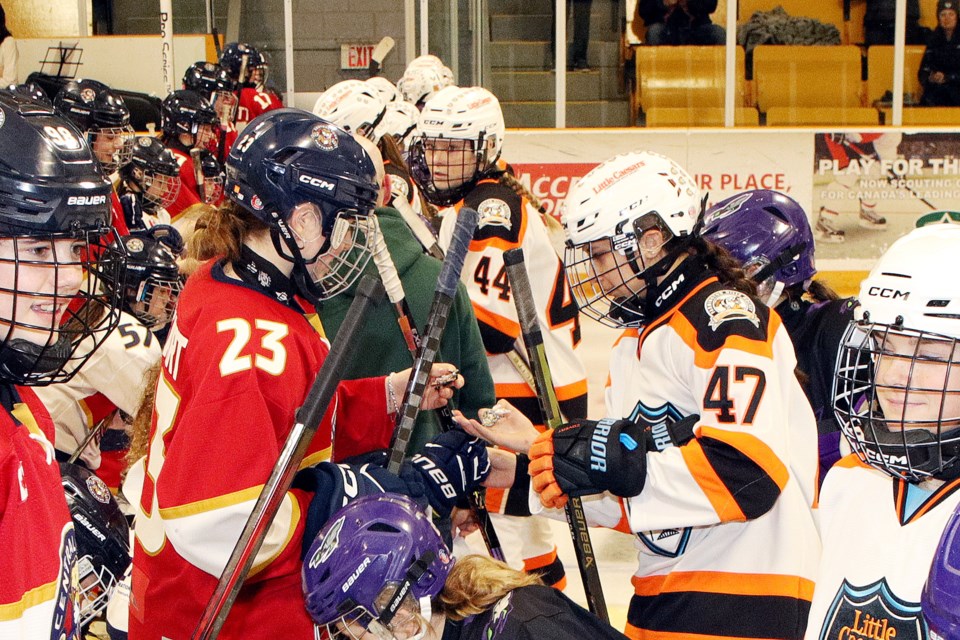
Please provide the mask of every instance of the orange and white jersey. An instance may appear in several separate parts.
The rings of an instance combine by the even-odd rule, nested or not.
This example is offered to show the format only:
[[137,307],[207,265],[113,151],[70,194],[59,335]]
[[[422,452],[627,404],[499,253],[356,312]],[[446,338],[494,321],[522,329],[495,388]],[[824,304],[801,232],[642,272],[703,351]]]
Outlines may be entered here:
[[635,534],[639,557],[626,633],[630,638],[802,638],[812,596],[820,545],[814,510],[817,475],[817,433],[812,411],[794,374],[795,360],[793,346],[777,314],[746,294],[727,288],[690,258],[674,272],[673,306],[642,329],[626,331],[613,348],[606,400],[608,416],[626,417],[651,426],[656,437],[658,424],[698,415],[694,440],[647,454],[646,484],[639,496],[620,500],[608,494],[583,499],[591,523]]
[[467,288],[479,324],[498,398],[507,399],[537,424],[543,423],[535,392],[520,374],[508,355],[516,347],[525,359],[526,355],[514,301],[503,259],[503,252],[516,248],[522,248],[544,340],[546,354],[562,411],[568,418],[585,417],[587,388],[585,369],[576,352],[580,337],[579,313],[568,284],[562,263],[552,245],[539,213],[511,189],[494,179],[484,179],[460,203],[444,211],[439,236],[439,244],[445,251],[449,245],[459,209],[465,205],[478,211],[479,222],[465,259],[461,277]]
[[828,473],[821,490],[820,515],[824,546],[806,636],[810,640],[839,640],[849,638],[887,638],[899,640],[927,638],[926,625],[920,614],[921,593],[943,530],[960,501],[960,478],[931,491],[892,477],[861,462],[854,453],[840,460]]
[[[53,420],[56,430],[55,446],[61,452],[72,454],[85,438],[91,429],[118,409],[131,416],[137,412],[144,390],[144,384],[148,371],[159,362],[161,351],[159,342],[152,332],[131,315],[121,311],[119,323],[73,378],[67,382],[33,389]],[[97,441],[92,441],[85,448],[80,458],[90,469],[95,470],[100,467],[100,449]]]

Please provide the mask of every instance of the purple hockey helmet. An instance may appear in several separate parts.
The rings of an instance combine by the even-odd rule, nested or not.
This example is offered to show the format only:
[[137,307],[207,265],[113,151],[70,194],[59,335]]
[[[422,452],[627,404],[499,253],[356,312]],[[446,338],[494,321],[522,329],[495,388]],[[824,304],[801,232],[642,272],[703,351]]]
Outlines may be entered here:
[[960,506],[958,506],[944,530],[930,570],[929,576],[922,592],[921,603],[923,614],[928,624],[931,640],[960,640]]
[[413,501],[402,495],[385,493],[358,498],[337,512],[319,533],[305,556],[302,577],[307,611],[317,625],[326,628],[331,638],[350,637],[348,629],[378,630],[389,625],[398,609],[410,598],[419,604],[429,600],[441,591],[454,562],[438,531],[429,518]]
[[808,219],[802,207],[790,197],[772,190],[752,190],[733,196],[711,207],[705,214],[703,236],[711,242],[725,248],[743,264],[744,268],[759,285],[772,276],[786,287],[807,281],[815,275],[814,256],[814,240]]

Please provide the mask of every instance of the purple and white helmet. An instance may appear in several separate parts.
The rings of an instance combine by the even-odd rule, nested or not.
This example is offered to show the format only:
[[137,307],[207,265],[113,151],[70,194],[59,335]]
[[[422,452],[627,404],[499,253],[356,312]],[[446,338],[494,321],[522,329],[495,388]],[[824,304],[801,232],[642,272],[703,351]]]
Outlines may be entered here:
[[331,638],[351,638],[350,632],[370,631],[385,637],[397,611],[407,602],[418,603],[422,616],[429,618],[429,603],[442,589],[454,561],[432,521],[414,502],[405,496],[387,493],[358,498],[335,514],[317,536],[305,557],[302,573],[306,609],[316,625],[326,628]]
[[705,214],[703,236],[709,241],[726,249],[741,263],[748,274],[763,289],[776,292],[776,298],[783,288],[809,281],[816,273],[814,258],[814,239],[806,213],[797,202],[785,194],[770,190],[752,190],[735,195],[711,207]]

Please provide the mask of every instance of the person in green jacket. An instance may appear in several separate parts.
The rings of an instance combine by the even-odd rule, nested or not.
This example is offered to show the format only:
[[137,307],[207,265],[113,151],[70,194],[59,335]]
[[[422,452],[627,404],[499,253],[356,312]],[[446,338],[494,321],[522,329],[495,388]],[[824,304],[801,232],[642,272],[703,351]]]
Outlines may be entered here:
[[[491,406],[496,402],[493,381],[488,368],[486,354],[472,306],[465,286],[460,282],[441,342],[440,354],[444,362],[455,364],[467,383],[454,394],[451,406],[476,419],[478,409]],[[425,335],[428,315],[442,263],[427,255],[397,210],[389,207],[376,208],[376,214],[391,257],[397,269],[408,305],[420,334]],[[348,361],[342,379],[354,379],[387,374],[410,367],[412,358],[398,324],[394,306],[386,298],[370,309],[368,317],[359,331],[353,357]],[[329,341],[334,339],[354,298],[356,284],[348,290],[325,301],[319,309],[322,325]],[[408,455],[421,450],[424,444],[441,431],[436,412],[421,412],[415,426]],[[355,425],[338,425],[338,438],[352,428],[362,438],[362,430]],[[372,259],[366,267],[366,272],[376,276],[377,269]],[[391,443],[378,443],[385,448]]]

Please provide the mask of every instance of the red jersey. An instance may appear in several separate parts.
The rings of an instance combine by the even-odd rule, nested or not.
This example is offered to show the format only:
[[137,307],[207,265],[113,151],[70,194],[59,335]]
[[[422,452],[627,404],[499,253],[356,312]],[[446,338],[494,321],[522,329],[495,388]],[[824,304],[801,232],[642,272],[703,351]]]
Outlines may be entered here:
[[265,91],[250,87],[245,87],[241,89],[236,119],[236,128],[240,132],[247,123],[263,113],[283,107],[283,103],[277,95],[271,91]]
[[[146,476],[138,508],[128,637],[180,640],[191,636],[267,477],[274,467],[298,410],[329,348],[301,312],[225,275],[221,264],[209,261],[190,277],[178,301],[177,312],[165,344],[146,464]],[[287,493],[219,637],[246,638],[252,632],[263,637],[313,639],[313,627],[304,609],[300,580],[300,555],[305,516],[312,494],[294,489]],[[386,412],[384,377],[343,382],[303,461],[302,468],[331,458],[332,415],[346,424],[366,424],[372,441],[388,441],[394,427]]]
[[189,207],[200,202],[193,162],[191,156],[171,146],[167,146],[180,164],[180,171],[181,187],[175,200],[167,210],[173,222]]
[[50,638],[79,638],[79,630],[74,625],[78,587],[75,583],[77,549],[71,518],[64,494],[52,444],[53,424],[31,389],[3,386],[0,390],[5,408],[0,409],[0,547],[6,551],[0,555],[0,637],[5,639]]

